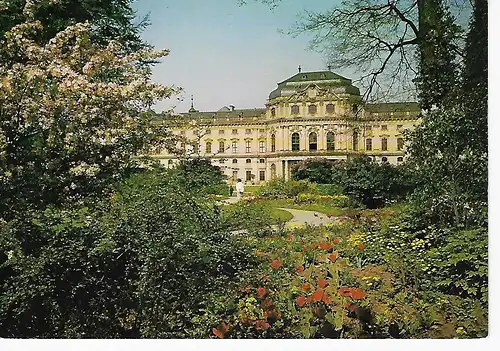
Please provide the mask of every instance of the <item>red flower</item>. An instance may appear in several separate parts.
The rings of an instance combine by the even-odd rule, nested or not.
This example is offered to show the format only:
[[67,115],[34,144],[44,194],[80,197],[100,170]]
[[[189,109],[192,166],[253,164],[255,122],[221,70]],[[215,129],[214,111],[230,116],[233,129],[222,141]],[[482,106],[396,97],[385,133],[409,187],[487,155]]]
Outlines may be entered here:
[[271,268],[275,269],[276,270],[280,268],[281,266],[281,264],[279,260],[275,259],[271,264]]
[[338,290],[338,294],[345,297],[351,297],[351,298],[359,300],[365,298],[368,294],[361,289],[359,288],[355,288],[343,287]]
[[313,244],[312,243],[311,248],[314,249],[318,248],[318,244]]
[[324,279],[323,279],[318,282],[318,286],[321,288],[325,288],[328,284],[328,281]]
[[340,239],[337,238],[333,240],[334,245],[335,244],[339,244],[340,243]]
[[365,298],[367,295],[368,294],[361,289],[359,288],[352,288],[351,291],[351,298],[359,300]]
[[345,297],[350,297],[350,288],[346,287],[341,287],[343,288],[338,289],[338,294]]
[[332,254],[329,255],[328,258],[332,263],[336,261],[337,259],[337,255],[332,253]]
[[304,266],[300,265],[301,266],[297,266],[296,269],[297,273],[302,273],[304,270]]
[[307,253],[308,252],[308,248],[305,246],[304,245],[302,249],[304,253]]
[[312,296],[308,296],[306,299],[306,303],[310,304],[311,302],[312,304]]
[[267,294],[267,290],[265,288],[261,287],[257,288],[257,297],[262,299]]
[[296,298],[297,305],[300,307],[303,307],[305,305],[306,301],[307,300],[303,297],[305,296],[300,296]]
[[269,323],[268,323],[264,320],[258,320],[255,322],[255,326],[257,330],[264,330],[269,328],[270,327]]
[[212,331],[217,337],[221,339],[225,337],[223,336],[228,332],[231,327],[231,325],[229,324],[227,324],[223,321],[222,321],[217,328],[213,328]]
[[360,250],[364,250],[365,249],[365,245],[362,243],[361,243],[357,246]]
[[213,328],[212,330],[213,334],[217,336],[218,338],[223,339],[224,335],[224,334],[220,332],[217,328]]
[[319,244],[320,249],[323,250],[329,251],[329,250],[333,249],[333,246],[330,244],[326,242],[323,242]]
[[301,285],[301,289],[307,291],[311,290],[311,285],[308,283],[304,283]]
[[312,300],[318,302],[322,300],[324,292],[322,289],[317,289],[312,296]]
[[333,300],[325,293],[324,294],[322,300],[325,304],[329,304],[332,303]]

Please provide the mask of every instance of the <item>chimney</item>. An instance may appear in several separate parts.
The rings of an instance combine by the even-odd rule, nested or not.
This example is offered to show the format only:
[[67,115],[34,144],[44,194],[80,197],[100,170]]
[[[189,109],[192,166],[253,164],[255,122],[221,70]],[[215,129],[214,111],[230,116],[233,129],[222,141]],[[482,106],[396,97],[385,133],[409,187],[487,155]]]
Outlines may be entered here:
[[301,67],[299,64],[298,69],[299,74],[301,71]]
[[231,111],[234,111],[235,110],[235,106],[233,105],[228,106],[230,107]]

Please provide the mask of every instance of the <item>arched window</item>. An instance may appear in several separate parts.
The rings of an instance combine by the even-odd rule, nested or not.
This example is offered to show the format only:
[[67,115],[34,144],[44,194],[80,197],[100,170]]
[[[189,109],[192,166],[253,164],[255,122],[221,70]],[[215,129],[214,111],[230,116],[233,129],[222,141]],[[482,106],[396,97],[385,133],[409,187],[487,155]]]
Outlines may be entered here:
[[246,159],[246,163],[251,163],[251,159]]
[[300,138],[299,133],[293,133],[291,137],[292,149],[291,147],[292,151],[299,151],[300,149]]
[[238,159],[233,159],[232,162],[233,164],[238,163]]
[[397,162],[400,162],[398,163],[403,162],[403,157],[398,157],[397,160]]
[[211,153],[212,151],[212,143],[210,142],[206,142],[206,153]]
[[309,151],[317,151],[317,135],[315,132],[311,132],[309,135]]
[[271,116],[274,117],[276,116],[276,110],[273,106],[273,108],[271,108]]
[[385,162],[383,163],[387,162],[388,162],[388,161],[387,157],[382,157],[382,162]]
[[404,145],[404,141],[403,138],[397,138],[397,150],[399,151],[403,150]]
[[326,107],[326,112],[329,114],[333,114],[335,111],[335,105],[333,104],[327,104]]
[[198,154],[199,152],[199,146],[197,142],[196,141],[193,145],[193,153]]
[[291,114],[295,115],[299,114],[299,106],[297,105],[292,105],[291,108]]
[[271,164],[271,177],[274,178],[276,177],[276,166],[273,162],[273,164]]
[[382,138],[381,143],[382,151],[387,151],[388,142],[387,144],[387,138]]
[[352,141],[352,149],[355,151],[359,150],[358,149],[358,134],[357,132],[353,132]]
[[220,141],[219,144],[219,151],[217,152],[222,153],[223,153],[225,149],[224,141]]
[[271,152],[275,152],[276,150],[276,138],[275,134],[272,134],[271,137]]
[[330,151],[335,150],[335,136],[333,132],[328,132],[326,138],[327,150]]
[[308,108],[309,114],[315,114],[317,111],[317,106],[313,104],[309,105]]

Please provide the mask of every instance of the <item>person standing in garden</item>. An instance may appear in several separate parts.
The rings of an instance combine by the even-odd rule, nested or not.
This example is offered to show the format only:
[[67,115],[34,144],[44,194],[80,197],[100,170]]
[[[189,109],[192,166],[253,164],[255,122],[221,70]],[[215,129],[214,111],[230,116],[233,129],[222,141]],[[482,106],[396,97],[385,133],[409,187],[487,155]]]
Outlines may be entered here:
[[242,198],[244,191],[244,186],[241,179],[239,178],[238,177],[236,187],[237,195],[238,199]]

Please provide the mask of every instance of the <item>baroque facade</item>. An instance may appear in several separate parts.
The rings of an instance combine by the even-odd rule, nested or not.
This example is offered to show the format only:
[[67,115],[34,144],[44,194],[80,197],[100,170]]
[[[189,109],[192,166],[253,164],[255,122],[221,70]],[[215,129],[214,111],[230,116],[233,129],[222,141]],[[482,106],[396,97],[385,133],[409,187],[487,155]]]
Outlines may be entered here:
[[364,103],[358,88],[352,85],[352,81],[330,71],[304,72],[299,73],[279,83],[277,88],[271,92],[265,108],[241,109],[226,106],[215,112],[200,112],[194,109],[193,102],[188,113],[167,116],[164,120],[180,138],[178,145],[180,152],[176,155],[164,153],[154,156],[167,167],[174,165],[179,159],[198,157],[210,158],[213,164],[219,166],[232,182],[240,178],[249,183],[261,183],[275,176],[289,178],[292,164],[313,157],[322,157],[330,159],[345,159],[353,155],[366,154],[375,161],[397,164],[403,162],[405,155],[403,132],[414,128],[419,121],[420,111],[418,103]]

